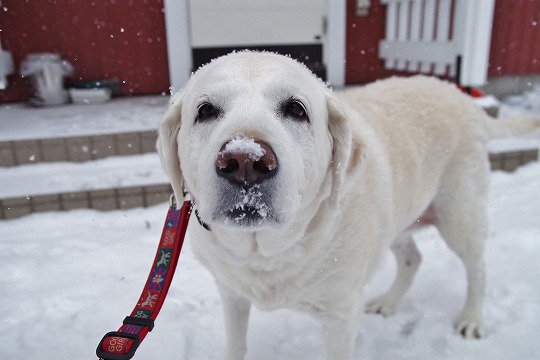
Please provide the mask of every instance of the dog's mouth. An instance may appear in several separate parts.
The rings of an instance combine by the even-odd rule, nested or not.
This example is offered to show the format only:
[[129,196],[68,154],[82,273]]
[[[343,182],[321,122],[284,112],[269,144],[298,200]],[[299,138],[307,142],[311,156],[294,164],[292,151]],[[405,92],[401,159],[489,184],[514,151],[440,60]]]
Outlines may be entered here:
[[242,226],[255,226],[263,224],[267,218],[267,210],[254,207],[244,206],[242,208],[238,208],[232,209],[226,214],[227,219],[230,224]]
[[258,227],[269,223],[273,223],[277,222],[277,217],[272,205],[271,199],[268,195],[268,190],[267,186],[259,185],[255,185],[245,188],[236,188],[232,189],[228,186],[222,192],[222,198],[214,214],[214,220],[218,221],[222,221],[227,225],[245,227]]

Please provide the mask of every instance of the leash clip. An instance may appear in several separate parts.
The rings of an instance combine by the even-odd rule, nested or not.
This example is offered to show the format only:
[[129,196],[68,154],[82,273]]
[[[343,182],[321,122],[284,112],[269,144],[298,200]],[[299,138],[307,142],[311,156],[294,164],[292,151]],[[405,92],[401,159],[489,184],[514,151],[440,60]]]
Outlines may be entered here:
[[[170,195],[169,200],[169,207],[176,209],[178,209],[178,200],[177,200],[174,192]],[[182,194],[183,198],[183,202],[191,201],[191,197],[189,192],[184,188]]]
[[169,198],[169,207],[172,208],[176,209],[177,207],[177,203],[176,198],[174,194],[175,193],[172,193]]

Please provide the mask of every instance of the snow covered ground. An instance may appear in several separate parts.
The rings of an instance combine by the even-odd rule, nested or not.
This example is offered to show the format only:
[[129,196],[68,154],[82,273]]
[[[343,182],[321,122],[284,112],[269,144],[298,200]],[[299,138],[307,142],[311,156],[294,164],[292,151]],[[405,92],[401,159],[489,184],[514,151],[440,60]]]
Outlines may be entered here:
[[[39,359],[93,359],[97,343],[105,332],[117,329],[135,304],[146,279],[161,232],[167,205],[163,204],[150,208],[105,212],[82,210],[33,214],[19,219],[0,221],[0,296],[6,310],[0,319],[0,360]],[[395,316],[386,319],[373,315],[365,315],[357,342],[357,359],[464,359],[479,360],[536,359],[540,353],[540,289],[538,285],[540,274],[540,163],[536,162],[520,168],[514,173],[493,173],[489,212],[491,227],[486,256],[488,285],[486,306],[487,338],[479,341],[466,341],[453,334],[452,323],[463,303],[466,283],[463,267],[432,229],[424,232],[416,239],[425,258],[415,283]],[[189,234],[171,290],[153,331],[142,345],[134,359],[151,359],[208,360],[221,359],[224,339],[220,300],[210,275],[195,259],[191,251]],[[286,310],[269,313],[254,311],[249,332],[249,360],[324,359],[323,335],[319,324],[304,314]],[[123,127],[132,131],[144,126],[155,127],[167,101],[157,96],[148,100],[147,111],[137,110],[137,102],[127,101],[123,107],[121,125],[111,123],[103,129]],[[389,256],[380,271],[367,288],[367,298],[380,294],[389,286],[395,268]],[[540,104],[540,91],[530,99],[504,103],[502,111],[508,115],[528,114],[540,117],[533,105]],[[105,170],[99,166],[120,166],[118,159],[109,159],[84,176],[104,183]],[[58,164],[53,166],[32,165],[38,177],[52,176],[62,166],[77,166],[77,164]],[[128,177],[146,178],[143,163],[138,156],[134,163],[126,161],[126,168],[140,164]],[[58,177],[53,183],[38,186],[74,186],[69,179]],[[0,122],[0,134],[4,137],[6,129],[23,137],[14,125],[7,127]],[[46,125],[33,124],[42,134],[57,135]],[[63,122],[55,131],[65,130],[75,135],[75,128]],[[90,122],[96,121],[95,129],[101,129],[96,116],[83,115]],[[2,116],[16,105],[0,107]],[[100,112],[92,104],[90,115]],[[68,109],[54,108],[67,116]],[[0,172],[1,183],[9,176]],[[155,166],[149,154],[148,165]],[[110,109],[99,115],[110,116]]]
[[[0,261],[2,272],[0,291],[5,310],[0,322],[0,360],[36,359],[92,359],[98,341],[105,332],[116,329],[135,304],[152,261],[166,211],[166,203],[152,208],[107,212],[80,210],[63,213],[42,213],[0,223]],[[537,283],[540,278],[540,163],[533,163],[511,174],[499,172],[493,174],[489,213],[491,228],[486,257],[488,286],[487,290],[486,319],[489,336],[484,340],[466,341],[453,334],[451,323],[462,306],[465,289],[465,275],[461,264],[433,231],[426,231],[417,239],[425,259],[413,287],[395,316],[386,319],[373,315],[365,316],[357,342],[357,359],[535,359],[540,353],[540,290]],[[135,359],[164,359],[203,360],[220,359],[224,341],[220,301],[211,276],[193,257],[188,239],[169,295],[154,330],[142,345]],[[324,359],[323,333],[318,324],[305,315],[286,310],[270,313],[255,312],[250,324],[248,360]],[[390,258],[368,287],[368,296],[377,295],[389,286],[394,268]]]

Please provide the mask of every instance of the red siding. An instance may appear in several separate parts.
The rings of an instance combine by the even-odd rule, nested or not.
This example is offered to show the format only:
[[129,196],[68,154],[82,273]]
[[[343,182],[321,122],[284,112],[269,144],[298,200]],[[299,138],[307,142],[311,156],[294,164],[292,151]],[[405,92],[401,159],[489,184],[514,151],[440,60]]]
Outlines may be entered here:
[[536,0],[497,0],[495,4],[494,22],[490,55],[490,64],[488,72],[489,76],[535,74],[540,74],[540,1]]
[[[21,61],[27,54],[38,52],[58,52],[75,66],[75,74],[69,81],[119,78],[125,94],[147,94],[167,91],[169,86],[163,5],[163,0],[3,0],[0,12],[0,27],[3,47],[12,52],[18,70]],[[540,0],[496,0],[490,60],[489,76],[532,74],[540,74]],[[348,84],[369,82],[397,73],[385,70],[378,56],[378,43],[384,36],[386,9],[378,0],[372,0],[372,6],[368,17],[358,17],[355,13],[356,0],[347,0],[347,17],[346,80]],[[31,91],[26,79],[11,75],[9,88],[0,91],[0,102],[15,101],[27,99]]]
[[[28,1],[14,0],[1,0],[4,9],[0,9],[0,26],[3,48],[12,52],[17,69],[22,59],[29,53],[44,52],[57,52],[75,66],[75,74],[69,81],[119,78],[124,94],[138,94],[159,93],[167,90],[169,85],[163,0],[32,0]],[[16,76],[10,76],[7,90],[0,90],[0,102],[26,100],[31,92],[27,80]]]
[[384,69],[383,64],[378,55],[379,41],[385,37],[385,29],[386,7],[380,4],[379,0],[372,0],[369,16],[363,17],[356,16],[356,0],[347,0],[346,41],[346,84],[361,83],[365,83],[389,76],[394,73]]

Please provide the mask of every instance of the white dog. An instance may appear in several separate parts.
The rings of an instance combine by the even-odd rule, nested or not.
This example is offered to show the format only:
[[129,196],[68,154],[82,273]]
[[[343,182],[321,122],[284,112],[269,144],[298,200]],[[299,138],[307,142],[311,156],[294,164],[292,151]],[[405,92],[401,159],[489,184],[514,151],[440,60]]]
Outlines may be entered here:
[[365,306],[361,290],[385,250],[391,248],[397,258],[398,270],[397,279],[387,294],[367,304],[367,310],[387,315],[392,313],[411,284],[422,257],[412,239],[412,229],[427,223],[435,224],[451,249],[461,258],[467,271],[468,291],[465,306],[455,325],[458,332],[466,338],[479,338],[485,335],[482,312],[485,282],[483,255],[487,232],[486,205],[489,171],[486,143],[489,137],[530,130],[539,124],[524,120],[493,121],[465,95],[452,85],[426,77],[395,78],[340,93],[340,99],[306,68],[290,58],[270,53],[240,52],[216,59],[196,72],[183,90],[175,95],[159,129],[158,150],[178,200],[184,188],[191,194],[201,227],[195,220],[190,226],[193,251],[216,279],[222,297],[227,335],[225,360],[243,359],[246,353],[246,334],[251,303],[264,310],[288,308],[307,312],[322,322],[327,340],[328,360],[352,360],[358,323]]

